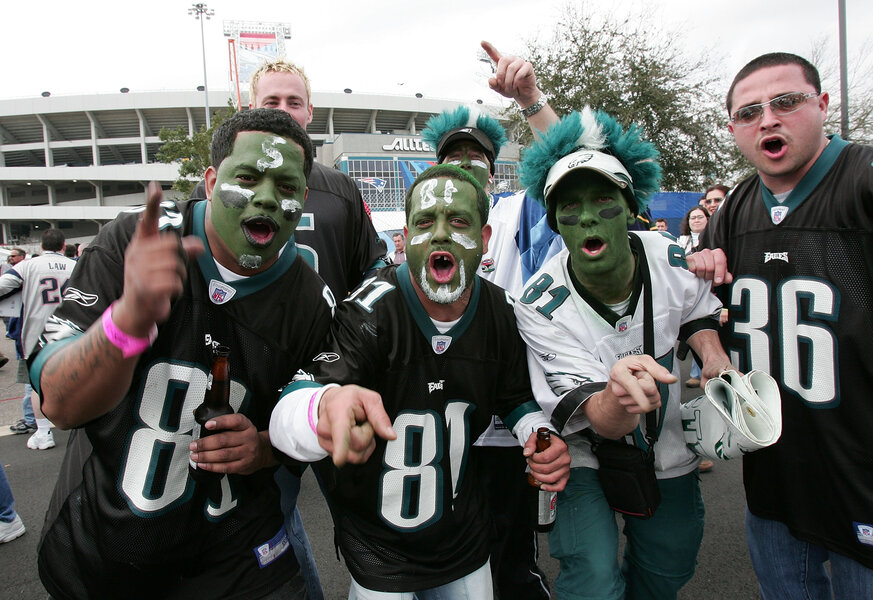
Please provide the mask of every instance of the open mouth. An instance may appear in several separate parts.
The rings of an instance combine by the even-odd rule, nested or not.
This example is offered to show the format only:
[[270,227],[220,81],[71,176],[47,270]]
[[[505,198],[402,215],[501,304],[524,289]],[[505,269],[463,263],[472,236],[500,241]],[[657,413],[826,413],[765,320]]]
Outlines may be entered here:
[[271,218],[260,216],[245,220],[242,224],[242,229],[246,238],[253,247],[266,247],[271,243],[279,226]]
[[606,244],[602,240],[598,238],[589,238],[585,240],[582,248],[585,253],[586,254],[593,257],[598,255],[606,248]]
[[787,146],[783,140],[779,138],[771,138],[763,141],[762,145],[762,149],[765,155],[772,159],[779,158],[787,151]]
[[432,276],[435,282],[439,284],[449,283],[452,279],[457,269],[457,267],[454,256],[450,253],[446,252],[434,252],[430,255],[428,265]]

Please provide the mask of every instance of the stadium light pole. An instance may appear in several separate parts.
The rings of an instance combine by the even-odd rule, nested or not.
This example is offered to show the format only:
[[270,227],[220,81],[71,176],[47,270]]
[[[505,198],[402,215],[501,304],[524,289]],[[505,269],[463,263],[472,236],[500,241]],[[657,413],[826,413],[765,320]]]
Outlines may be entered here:
[[211,18],[215,13],[214,9],[209,9],[205,3],[194,3],[188,10],[188,14],[194,16],[196,20],[200,20],[202,53],[204,82],[204,90],[206,118],[206,126],[208,130],[211,126],[211,122],[208,96],[207,73],[205,47],[205,38],[203,21]]

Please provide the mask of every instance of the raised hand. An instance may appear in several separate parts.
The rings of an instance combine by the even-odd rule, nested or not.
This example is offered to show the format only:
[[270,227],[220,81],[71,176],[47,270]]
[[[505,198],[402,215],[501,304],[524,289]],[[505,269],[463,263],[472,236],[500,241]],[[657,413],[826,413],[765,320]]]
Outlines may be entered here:
[[521,107],[526,107],[537,101],[541,94],[537,86],[536,76],[531,63],[519,57],[501,54],[493,45],[486,41],[482,41],[481,46],[495,64],[496,73],[489,80],[489,87],[503,96],[517,101]]
[[124,332],[137,337],[145,337],[154,324],[164,322],[169,316],[172,299],[181,294],[186,276],[186,255],[193,257],[203,251],[202,241],[192,235],[182,239],[174,232],[161,233],[159,229],[162,195],[160,186],[153,181],[149,186],[147,204],[125,253],[124,280],[124,291],[113,312],[113,318],[117,326]]

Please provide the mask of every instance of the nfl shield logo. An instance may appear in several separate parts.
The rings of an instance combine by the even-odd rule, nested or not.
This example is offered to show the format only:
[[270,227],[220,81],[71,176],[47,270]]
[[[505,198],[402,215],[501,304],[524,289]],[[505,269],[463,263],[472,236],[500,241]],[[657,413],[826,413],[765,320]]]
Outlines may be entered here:
[[626,332],[629,326],[630,318],[626,316],[620,319],[616,324],[616,332],[621,333]]
[[786,206],[780,206],[771,206],[771,219],[773,223],[777,225],[782,222],[789,212],[789,208]]
[[451,344],[452,338],[449,336],[438,335],[432,337],[432,347],[435,353],[439,355],[445,352]]
[[235,295],[236,291],[234,288],[221,281],[211,279],[209,287],[210,299],[215,304],[220,305],[230,300]]

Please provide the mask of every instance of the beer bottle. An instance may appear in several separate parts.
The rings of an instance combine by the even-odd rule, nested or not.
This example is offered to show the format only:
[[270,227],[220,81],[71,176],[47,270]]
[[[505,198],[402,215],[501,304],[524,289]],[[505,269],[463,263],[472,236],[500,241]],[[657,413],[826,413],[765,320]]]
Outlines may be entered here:
[[[529,471],[527,475],[528,484],[532,486],[531,497],[531,525],[537,532],[548,532],[553,528],[556,515],[557,493],[545,491],[539,488],[535,479]],[[535,453],[539,453],[550,447],[551,441],[551,431],[545,427],[541,427],[537,430],[536,447]]]
[[[214,349],[212,366],[207,382],[207,387],[203,401],[194,411],[195,420],[200,426],[200,439],[221,431],[205,429],[205,424],[210,420],[223,415],[235,413],[229,402],[230,396],[230,379],[229,348],[225,346],[219,346]],[[189,471],[192,477],[199,482],[211,485],[219,480],[222,474],[200,470],[195,462],[189,460]]]

